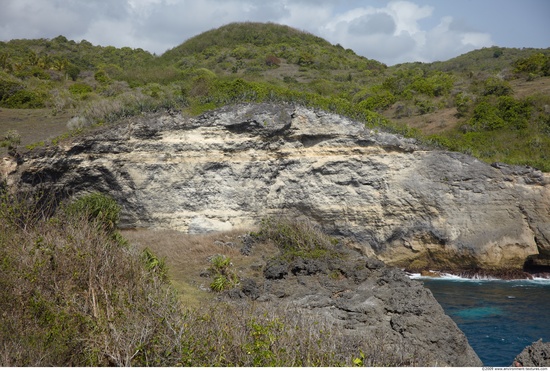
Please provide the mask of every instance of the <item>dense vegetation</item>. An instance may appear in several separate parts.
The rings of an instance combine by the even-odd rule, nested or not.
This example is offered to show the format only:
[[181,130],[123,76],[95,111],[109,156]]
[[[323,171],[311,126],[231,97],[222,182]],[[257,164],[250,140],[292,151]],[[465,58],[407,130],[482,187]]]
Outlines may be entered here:
[[[75,116],[67,125],[72,129],[112,121],[124,116],[164,109],[185,110],[194,114],[235,102],[281,101],[298,103],[343,114],[362,121],[371,126],[377,126],[453,150],[469,153],[488,162],[496,161],[534,166],[550,172],[550,97],[547,91],[538,94],[537,88],[550,81],[550,49],[517,49],[493,47],[474,51],[444,62],[403,64],[391,67],[363,57],[308,33],[275,24],[234,23],[197,35],[159,57],[139,49],[94,46],[84,40],[77,43],[62,36],[49,40],[14,40],[0,43],[0,108],[49,108],[52,114],[69,111]],[[414,123],[440,121],[436,129],[428,130]],[[525,81],[532,90],[519,92],[514,88]]]

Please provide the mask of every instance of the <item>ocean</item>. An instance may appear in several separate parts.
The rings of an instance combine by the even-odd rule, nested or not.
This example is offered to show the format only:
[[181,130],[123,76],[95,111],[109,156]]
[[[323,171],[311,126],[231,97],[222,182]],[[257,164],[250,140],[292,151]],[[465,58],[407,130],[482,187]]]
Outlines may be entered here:
[[515,358],[525,347],[542,338],[546,342],[550,341],[550,280],[514,280],[508,281],[487,279],[483,280],[465,279],[451,276],[444,278],[416,278],[423,281],[425,287],[431,290],[434,296],[443,308],[446,314],[450,316],[465,334],[470,344],[485,366],[510,366]]

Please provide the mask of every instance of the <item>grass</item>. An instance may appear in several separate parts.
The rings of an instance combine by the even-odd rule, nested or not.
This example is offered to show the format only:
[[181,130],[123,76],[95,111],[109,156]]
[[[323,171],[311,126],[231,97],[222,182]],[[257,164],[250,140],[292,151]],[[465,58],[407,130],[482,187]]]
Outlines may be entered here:
[[[14,109],[0,108],[0,136],[10,130],[17,130],[21,136],[21,148],[40,142],[47,142],[68,131],[67,124],[71,117],[70,113],[66,112],[53,116],[50,109]],[[0,148],[0,156],[5,156],[7,153],[7,148]]]
[[145,230],[125,230],[120,233],[132,244],[138,248],[150,247],[159,258],[164,258],[168,266],[170,280],[179,293],[180,300],[186,307],[199,308],[213,296],[208,289],[213,279],[204,275],[210,265],[209,259],[217,255],[224,255],[230,259],[237,274],[250,276],[258,279],[262,279],[261,270],[265,264],[263,257],[276,254],[278,250],[273,244],[266,243],[255,248],[253,254],[246,256],[239,253],[242,242],[240,237],[247,232],[238,230],[225,233],[219,233],[203,235],[189,235],[181,232],[170,230]]

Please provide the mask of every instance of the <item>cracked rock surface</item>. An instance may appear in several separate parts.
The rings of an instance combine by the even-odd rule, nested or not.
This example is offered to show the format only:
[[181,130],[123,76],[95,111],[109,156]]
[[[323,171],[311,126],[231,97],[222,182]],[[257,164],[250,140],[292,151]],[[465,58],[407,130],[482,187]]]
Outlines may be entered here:
[[273,215],[305,216],[319,224],[329,233],[345,239],[371,256],[375,256],[390,264],[414,269],[521,268],[529,255],[539,257],[538,262],[550,262],[550,176],[534,169],[500,164],[489,165],[463,154],[422,148],[411,139],[367,128],[362,124],[341,116],[297,106],[268,104],[244,104],[227,107],[192,118],[176,113],[160,113],[129,118],[116,125],[97,130],[58,148],[38,149],[23,156],[18,166],[5,162],[0,172],[13,189],[22,190],[41,187],[66,195],[76,195],[97,190],[112,195],[123,207],[121,227],[171,229],[192,233],[203,233],[255,227],[262,217]]

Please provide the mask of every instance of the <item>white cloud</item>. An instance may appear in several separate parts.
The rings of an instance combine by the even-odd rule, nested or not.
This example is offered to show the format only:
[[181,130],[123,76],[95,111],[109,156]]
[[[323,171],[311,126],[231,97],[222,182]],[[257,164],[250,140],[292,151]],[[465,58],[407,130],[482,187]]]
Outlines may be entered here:
[[464,27],[458,28],[452,17],[443,17],[440,23],[433,29],[427,33],[426,44],[420,47],[417,54],[427,61],[446,60],[472,50],[493,45],[490,34],[472,31],[470,27]]
[[358,7],[336,16],[323,26],[319,27],[319,32],[321,36],[334,43],[338,42],[345,47],[353,49],[358,54],[381,61],[390,65],[410,61],[420,61],[425,62],[450,58],[464,52],[492,44],[490,35],[473,30],[464,22],[453,22],[453,17],[444,17],[437,26],[432,29],[422,29],[421,21],[432,17],[435,8],[428,6],[420,6],[411,1],[392,1],[381,7]]

